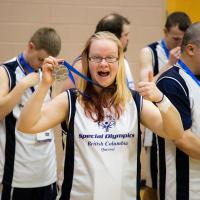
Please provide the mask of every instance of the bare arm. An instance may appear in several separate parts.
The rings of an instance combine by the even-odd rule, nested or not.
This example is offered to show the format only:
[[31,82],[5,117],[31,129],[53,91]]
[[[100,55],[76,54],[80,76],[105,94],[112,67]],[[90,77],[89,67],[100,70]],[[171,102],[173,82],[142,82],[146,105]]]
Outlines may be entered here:
[[179,139],[183,134],[183,128],[180,116],[178,112],[175,107],[171,104],[167,112],[163,112],[158,109],[153,103],[146,100],[143,101],[143,106],[141,114],[141,121],[144,126],[150,129],[155,133],[162,137],[167,139],[174,140]]
[[190,129],[186,130],[185,129],[183,136],[179,139],[178,139],[174,142],[177,147],[182,151],[191,157],[195,159],[196,159],[200,160],[200,138],[193,133],[192,133]]
[[182,136],[184,131],[183,128],[181,118],[177,109],[173,106],[169,100],[167,105],[166,109],[163,109],[162,104],[165,101],[161,101],[160,106],[156,107],[152,102],[157,102],[161,100],[163,95],[160,91],[156,86],[153,80],[153,75],[150,71],[148,80],[151,80],[148,82],[140,82],[138,85],[138,90],[139,92],[146,100],[143,101],[143,105],[141,115],[141,121],[143,125],[150,129],[157,134],[162,137],[174,140],[174,139],[178,139]]
[[[154,68],[153,64],[153,60],[151,50],[147,47],[146,47],[141,50],[139,58],[140,62],[140,80],[143,81],[148,81],[148,74],[149,72],[153,72],[153,68]],[[169,58],[168,62],[160,69],[158,74],[154,77],[154,80],[157,80],[160,75],[174,65],[180,58],[181,53],[180,48],[181,47],[176,47],[170,51]]]
[[140,52],[139,58],[140,72],[140,80],[143,81],[148,81],[148,73],[151,72],[153,73],[153,61],[151,52],[149,48],[147,47],[143,48]]
[[28,133],[36,133],[44,131],[57,125],[67,118],[68,108],[68,104],[67,97],[66,93],[62,93],[56,97],[50,102],[44,105],[43,104],[44,99],[50,86],[53,82],[52,71],[58,64],[56,59],[51,57],[52,58],[46,58],[43,65],[43,77],[41,82],[37,90],[32,96],[23,109],[19,119],[17,123],[17,129],[23,132]]
[[11,112],[15,106],[20,101],[21,97],[26,89],[37,84],[39,80],[39,76],[37,73],[33,73],[29,75],[24,78],[9,92],[9,82],[8,75],[6,71],[3,67],[0,67],[0,120],[1,120]]

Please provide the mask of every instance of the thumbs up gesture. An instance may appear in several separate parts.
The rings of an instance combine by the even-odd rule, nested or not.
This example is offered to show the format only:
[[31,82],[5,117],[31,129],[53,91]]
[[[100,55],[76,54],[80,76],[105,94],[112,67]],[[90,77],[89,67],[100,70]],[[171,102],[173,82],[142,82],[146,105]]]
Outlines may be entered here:
[[147,100],[154,102],[158,102],[162,100],[163,96],[163,94],[157,87],[154,81],[153,74],[152,70],[151,72],[150,70],[148,73],[148,80],[146,81],[142,81],[138,83],[138,91],[140,94],[142,96]]

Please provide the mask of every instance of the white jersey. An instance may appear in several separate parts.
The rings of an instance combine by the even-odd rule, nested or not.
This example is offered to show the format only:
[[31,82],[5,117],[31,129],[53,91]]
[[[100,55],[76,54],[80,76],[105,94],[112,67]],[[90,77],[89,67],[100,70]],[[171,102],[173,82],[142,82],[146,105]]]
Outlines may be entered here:
[[128,87],[133,90],[135,89],[134,78],[133,80],[132,72],[131,72],[129,64],[127,60],[125,59],[124,58],[125,72],[127,84]]
[[[86,117],[84,110],[77,100],[75,106],[76,111],[70,110],[71,116],[73,112],[75,112],[74,123],[69,124],[69,128],[67,134],[67,141],[65,159],[65,176],[60,196],[57,198],[64,200],[64,199],[77,200],[135,200],[139,200],[139,186],[140,162],[139,158],[140,152],[140,146],[137,145],[140,143],[140,132],[138,135],[138,120],[136,104],[134,102],[132,98],[129,103],[127,103],[126,107],[121,117],[117,119],[109,112],[105,108],[106,117],[104,121],[100,123],[95,122],[90,118]],[[68,94],[70,96],[69,91]]]
[[[165,173],[160,173],[160,183],[159,188],[160,194],[160,199],[171,200],[200,200],[200,160],[193,159],[183,152],[178,149],[172,141],[166,140],[159,138],[159,159],[161,164],[160,167],[160,171],[165,170]],[[159,88],[170,100],[173,104],[178,110],[181,116],[183,126],[185,130],[190,129],[196,136],[200,137],[200,103],[200,89],[198,84],[181,68],[174,66],[160,77],[157,84]]]
[[[146,148],[146,160],[147,158],[146,167],[146,185],[154,189],[157,189],[158,174],[157,167],[158,164],[157,153],[158,148],[157,147],[156,137],[150,129],[146,128],[144,130],[144,145]],[[153,43],[152,43],[145,48],[147,48],[151,51],[152,57],[152,63],[154,75],[158,74],[162,67],[164,67],[168,61],[168,58],[166,54],[165,50],[162,45],[162,41],[161,40]]]
[[[15,129],[16,120],[17,120],[23,107],[32,94],[32,92],[37,88],[28,88],[24,93],[19,103],[14,107],[13,111],[6,116],[0,123],[0,183],[1,183],[13,186],[11,187],[26,188],[39,187],[46,186],[55,182],[57,178],[56,171],[56,160],[54,138],[53,130],[48,130],[43,133],[33,134],[28,134],[22,133],[16,130]],[[15,58],[3,64],[9,78],[9,87],[11,91],[15,86],[25,75],[24,71],[17,58]],[[45,101],[50,101],[50,93],[46,96]]]
[[[165,66],[167,64],[168,60],[167,56],[163,47],[162,48],[161,40],[159,41],[151,44],[147,47],[150,49],[152,56],[152,65],[154,69],[154,75],[159,72],[161,68]],[[152,144],[153,137],[152,135],[152,131],[146,128],[145,130],[144,145],[146,147],[150,147]],[[154,54],[153,49],[157,54],[157,58]]]

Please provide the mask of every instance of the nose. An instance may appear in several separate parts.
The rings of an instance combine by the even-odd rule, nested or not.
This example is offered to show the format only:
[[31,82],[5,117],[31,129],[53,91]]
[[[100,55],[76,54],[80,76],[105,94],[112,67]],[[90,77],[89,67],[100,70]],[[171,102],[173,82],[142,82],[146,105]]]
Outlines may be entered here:
[[102,64],[108,64],[108,61],[107,63],[106,58],[102,58],[101,62],[99,63]]

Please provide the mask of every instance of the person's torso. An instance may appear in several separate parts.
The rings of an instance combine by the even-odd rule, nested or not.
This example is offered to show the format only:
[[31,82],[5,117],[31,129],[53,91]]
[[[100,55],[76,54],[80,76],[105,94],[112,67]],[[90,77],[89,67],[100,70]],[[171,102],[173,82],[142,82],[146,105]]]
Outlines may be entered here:
[[[157,74],[161,69],[161,68],[165,66],[167,64],[168,60],[167,56],[164,49],[162,48],[161,40],[154,43],[150,44],[148,48],[150,49],[152,56],[152,64],[154,73],[156,72]],[[149,147],[152,146],[153,136],[153,134],[151,130],[146,128],[145,131],[144,141],[144,145],[145,147]],[[155,54],[156,52],[156,56]]]
[[[137,107],[132,99],[127,105],[124,112],[118,120],[105,109],[106,117],[103,122],[99,123],[94,122],[91,118],[86,117],[83,109],[77,100],[76,105],[76,111],[74,121],[74,132],[68,132],[67,140],[69,141],[69,133],[74,135],[74,161],[72,183],[70,191],[62,191],[63,192],[69,192],[69,196],[70,200],[103,200],[101,199],[108,200],[112,199],[119,200],[132,200],[137,198],[137,191],[139,183],[139,175],[140,171],[139,167],[139,158],[140,150],[138,146],[138,126]],[[65,166],[66,173],[70,167],[69,165]],[[66,150],[66,156],[70,149]],[[63,190],[67,187],[62,187]]]
[[[0,128],[1,133],[0,136],[0,153],[1,157],[0,166],[0,180],[5,184],[11,185],[14,187],[26,188],[35,187],[40,187],[51,184],[56,181],[56,164],[54,139],[53,130],[49,130],[43,133],[35,134],[26,134],[15,130],[15,123],[18,118],[23,107],[32,94],[33,92],[29,87],[24,93],[19,102],[1,123]],[[9,85],[11,91],[17,83],[23,78],[25,77],[25,74],[17,59],[15,58],[3,64],[6,70],[9,78]],[[50,101],[50,93],[45,97],[45,101]],[[48,137],[43,137],[46,135]]]
[[[198,200],[200,195],[200,161],[192,158],[178,149],[172,141],[168,140],[164,140],[160,139],[159,144],[160,149],[159,150],[160,157],[164,157],[165,158],[164,162],[165,166],[161,164],[160,168],[166,168],[165,179],[165,192],[162,194],[165,198],[165,200]],[[200,103],[200,89],[196,82],[182,69],[179,70],[178,73],[174,70],[173,80],[177,76],[181,76],[185,82],[187,87],[190,106],[192,122],[191,131],[200,138],[200,111],[199,113],[200,106],[199,101]],[[185,91],[186,91],[183,85],[179,82],[176,83],[180,84]],[[168,76],[167,74],[164,76]],[[161,179],[163,178],[161,175]]]

